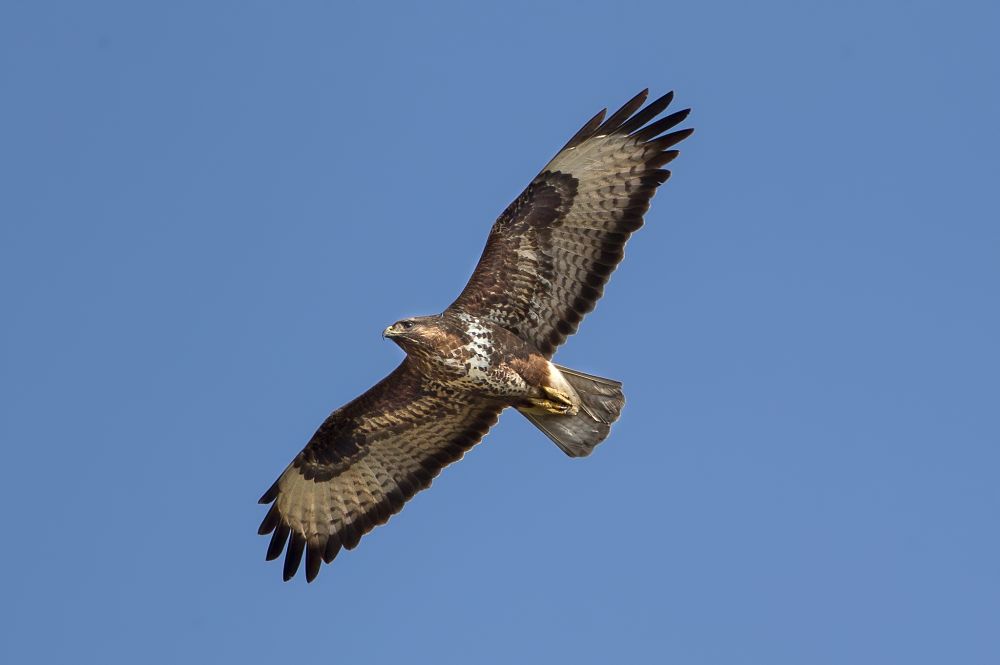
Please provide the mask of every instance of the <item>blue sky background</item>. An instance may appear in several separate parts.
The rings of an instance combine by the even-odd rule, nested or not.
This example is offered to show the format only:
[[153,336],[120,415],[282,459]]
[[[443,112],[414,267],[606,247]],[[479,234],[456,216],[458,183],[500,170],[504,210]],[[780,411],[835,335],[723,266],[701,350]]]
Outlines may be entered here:
[[[5,2],[0,9],[0,436],[6,517],[0,550],[2,662],[509,662],[844,663],[1000,663],[1000,233],[997,197],[1000,168],[1000,11],[995,3],[898,2],[365,4],[231,2],[111,3]],[[395,367],[402,353],[378,333],[401,316],[439,311],[455,297],[476,262],[492,220],[576,129],[602,106],[616,106],[647,85],[657,94],[673,88],[697,128],[595,312],[556,357],[562,364],[624,380],[629,403],[611,438],[588,460],[570,460],[516,414],[507,414],[484,443],[312,583],[283,583],[255,530],[265,510],[255,502],[327,414]]]

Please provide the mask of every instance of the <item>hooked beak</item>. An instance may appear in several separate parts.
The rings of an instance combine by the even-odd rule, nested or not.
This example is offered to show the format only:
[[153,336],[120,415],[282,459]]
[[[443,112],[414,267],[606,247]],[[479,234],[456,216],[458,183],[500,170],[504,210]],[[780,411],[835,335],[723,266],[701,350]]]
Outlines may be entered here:
[[393,337],[395,333],[394,330],[394,326],[389,326],[383,330],[382,334],[382,338],[384,339]]

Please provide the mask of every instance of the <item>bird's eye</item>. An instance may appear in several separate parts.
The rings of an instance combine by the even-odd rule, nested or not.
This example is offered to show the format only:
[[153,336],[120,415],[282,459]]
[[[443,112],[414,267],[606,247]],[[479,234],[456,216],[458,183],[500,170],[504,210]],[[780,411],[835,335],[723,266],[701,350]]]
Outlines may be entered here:
[[401,322],[401,326],[402,328],[407,330],[411,329],[414,325],[412,321],[403,321]]

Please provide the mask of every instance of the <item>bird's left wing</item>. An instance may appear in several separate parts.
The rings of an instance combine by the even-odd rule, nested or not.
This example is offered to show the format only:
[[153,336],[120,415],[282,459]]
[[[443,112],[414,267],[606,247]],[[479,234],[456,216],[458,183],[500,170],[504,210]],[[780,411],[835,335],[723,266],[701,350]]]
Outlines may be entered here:
[[428,487],[444,466],[458,460],[496,423],[502,406],[464,394],[454,395],[426,383],[425,378],[405,361],[392,373],[361,396],[331,414],[271,488],[261,498],[259,502],[272,504],[259,529],[261,535],[273,533],[266,559],[278,558],[287,545],[283,573],[285,581],[295,575],[304,555],[308,582],[316,578],[322,562],[330,563],[342,548],[353,549],[365,533],[385,522],[417,492]]
[[662,168],[679,154],[673,147],[693,132],[689,129],[666,133],[688,117],[688,109],[657,119],[673,99],[671,92],[643,107],[649,91],[643,91],[604,121],[604,110],[592,119],[564,147],[495,222],[480,260],[465,289],[449,309],[489,319],[531,342],[548,357],[576,329],[584,315],[593,309],[610,275],[622,259],[627,238],[643,224],[643,217],[656,190],[671,173]]

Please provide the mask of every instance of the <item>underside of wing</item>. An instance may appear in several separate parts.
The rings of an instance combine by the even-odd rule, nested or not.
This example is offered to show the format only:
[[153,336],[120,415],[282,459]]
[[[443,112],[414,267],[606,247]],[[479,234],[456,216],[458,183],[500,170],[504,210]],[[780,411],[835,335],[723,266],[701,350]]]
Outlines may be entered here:
[[273,534],[266,557],[273,560],[285,552],[283,575],[286,581],[295,575],[304,555],[308,582],[317,576],[322,562],[330,563],[342,548],[353,549],[362,536],[397,513],[415,493],[428,487],[443,467],[461,458],[495,424],[502,407],[464,395],[455,395],[429,385],[405,360],[395,371],[363,395],[331,414],[276,482],[259,501],[272,504],[259,529],[260,535]]
[[689,115],[686,109],[658,119],[672,101],[672,92],[643,107],[649,91],[642,92],[605,120],[604,110],[587,123],[498,218],[490,233],[485,250],[467,286],[450,308],[494,321],[534,344],[547,357],[576,330],[584,315],[593,309],[611,274],[623,257],[625,244],[632,233],[642,226],[644,215],[658,186],[667,180],[671,172],[661,168],[678,156],[674,146],[692,133],[690,129],[669,132]]

